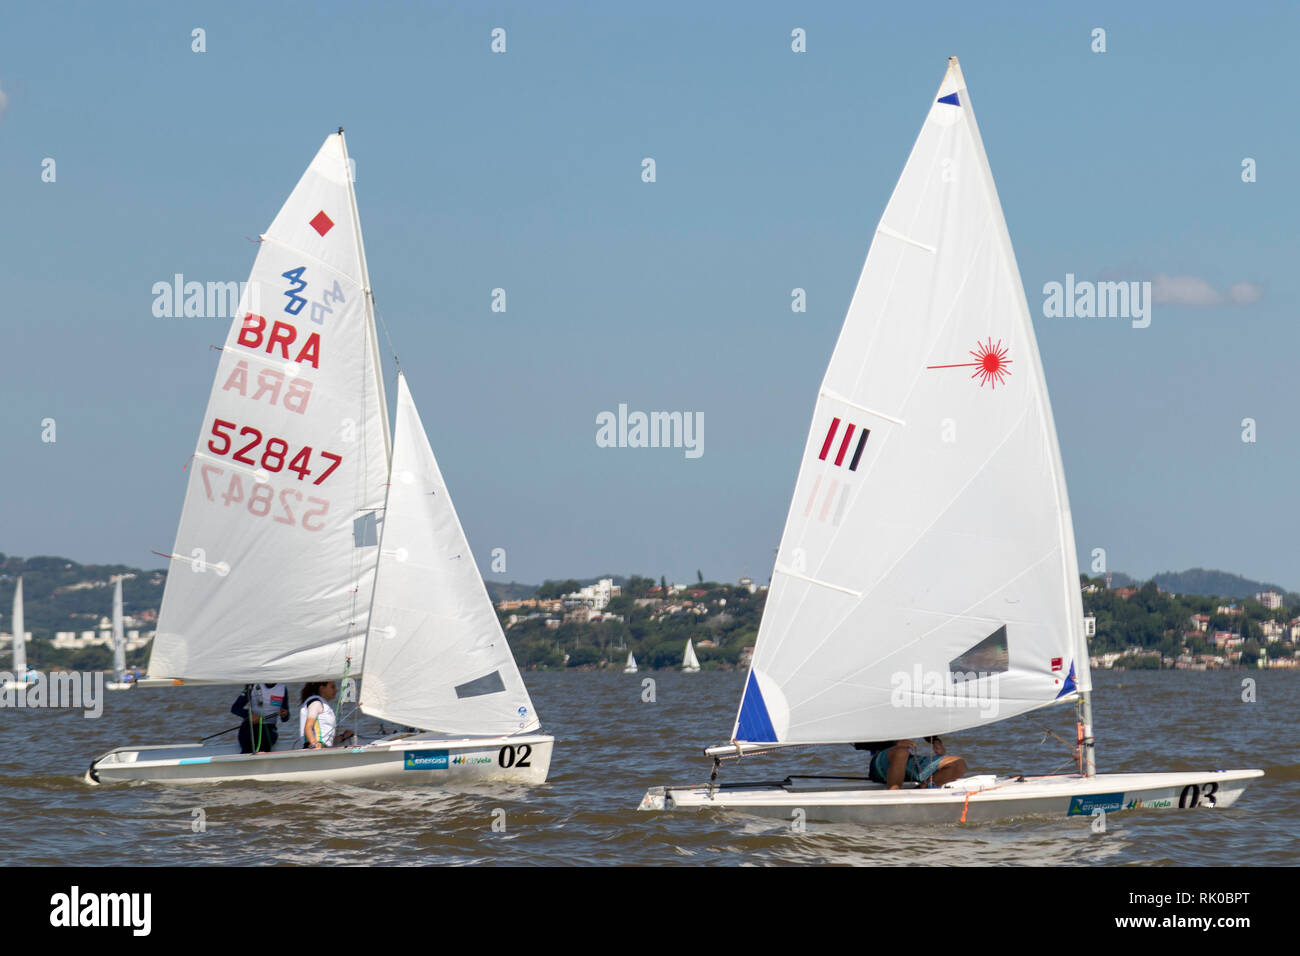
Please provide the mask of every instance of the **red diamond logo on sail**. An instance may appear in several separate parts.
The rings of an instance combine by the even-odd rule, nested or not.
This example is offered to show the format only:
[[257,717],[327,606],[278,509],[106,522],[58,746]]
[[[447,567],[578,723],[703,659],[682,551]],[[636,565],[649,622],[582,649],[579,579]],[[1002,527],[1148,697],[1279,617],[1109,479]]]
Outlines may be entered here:
[[322,237],[334,226],[334,222],[321,210],[309,223]]
[[1051,671],[1060,671],[1063,667],[1063,663],[1062,658],[1057,657],[1051,659]]

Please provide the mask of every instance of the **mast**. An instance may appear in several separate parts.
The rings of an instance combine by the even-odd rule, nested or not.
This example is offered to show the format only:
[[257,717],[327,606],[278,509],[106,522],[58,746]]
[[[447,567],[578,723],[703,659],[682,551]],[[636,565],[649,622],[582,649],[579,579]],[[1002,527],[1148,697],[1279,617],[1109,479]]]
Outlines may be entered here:
[[[365,617],[366,626],[363,632],[362,673],[364,673],[365,649],[368,645],[383,549],[383,541],[387,525],[388,501],[391,488],[392,441],[385,387],[378,345],[374,300],[365,252],[350,162],[348,158],[344,129],[341,125],[338,129],[344,162],[358,255],[361,267],[366,317],[367,341],[380,403],[380,416],[383,424],[384,450],[387,479],[385,485],[383,510],[376,540],[375,573]],[[400,368],[397,374],[400,382]]]
[[[1072,609],[1069,616],[1076,643],[1074,671],[1078,698],[1078,744],[1080,748],[1081,770],[1085,776],[1095,776],[1091,704],[1091,680],[1089,654],[1085,632],[1072,516],[1064,476],[1064,469],[1052,410],[1045,388],[1035,393],[1038,409],[1053,439],[1049,444],[1050,463],[1053,473],[1060,534],[1066,571],[1063,582],[1066,608]],[[1029,314],[1023,284],[996,187],[973,112],[970,116],[970,131],[982,161],[978,166],[1001,225],[996,236],[1012,280],[1011,284],[1025,314]],[[1036,348],[1030,353],[1040,381],[1045,381],[1040,354]],[[959,70],[957,57],[950,57],[950,69]]]
[[373,293],[371,287],[354,187],[343,126],[338,129],[343,156],[351,211],[355,232],[355,240],[362,273],[363,291],[366,309],[369,350],[373,365],[381,408],[386,462],[391,462],[391,434],[387,411],[387,403],[378,346]]

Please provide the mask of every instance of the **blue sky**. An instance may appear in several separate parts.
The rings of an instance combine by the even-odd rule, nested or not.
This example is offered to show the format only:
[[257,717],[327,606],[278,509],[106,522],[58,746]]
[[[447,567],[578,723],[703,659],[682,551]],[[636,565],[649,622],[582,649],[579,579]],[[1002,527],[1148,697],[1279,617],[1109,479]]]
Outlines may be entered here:
[[[1056,416],[1083,568],[1101,546],[1111,568],[1139,575],[1194,566],[1218,567],[1300,589],[1294,493],[1300,446],[1295,408],[1297,155],[1292,46],[1300,30],[1298,8],[1280,4],[1009,5],[727,4],[342,4],[338,3],[48,4],[7,11],[0,41],[0,309],[0,551],[152,566],[173,542],[185,478],[228,319],[154,317],[154,282],[246,280],[262,232],[329,131],[346,126],[374,291],[481,567],[505,547],[508,581],[635,572],[675,579],[769,577],[818,386],[879,218],[951,55],[960,56],[1023,275]],[[1044,282],[1078,278],[1173,279],[1146,330],[1117,319],[1041,318]],[[595,415],[618,407],[703,412],[705,451],[598,448]],[[807,289],[808,312],[790,311],[792,288]],[[507,53],[489,51],[493,28],[506,29]],[[656,159],[657,182],[641,182],[642,157]],[[790,51],[793,28],[807,31],[807,53]],[[507,312],[490,311],[495,287],[507,289]],[[1257,441],[1242,443],[1242,418],[1256,419]],[[1257,182],[1241,182],[1243,158],[1257,161]],[[40,441],[44,418],[57,421],[57,442]],[[1249,283],[1249,304],[1226,296],[1235,283]],[[192,29],[206,30],[206,53],[192,52]],[[1106,29],[1106,53],[1090,49],[1096,27]],[[56,181],[41,181],[44,158],[56,160]]]

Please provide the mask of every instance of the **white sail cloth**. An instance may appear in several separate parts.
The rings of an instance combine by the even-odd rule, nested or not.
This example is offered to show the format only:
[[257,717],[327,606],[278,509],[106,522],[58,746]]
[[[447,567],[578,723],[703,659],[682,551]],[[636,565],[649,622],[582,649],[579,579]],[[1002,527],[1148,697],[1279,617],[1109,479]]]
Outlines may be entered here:
[[540,725],[471,552],[404,377],[399,375],[392,473],[360,702],[365,713],[401,724],[452,734],[506,734],[536,730]]
[[360,237],[342,134],[329,136],[265,235],[238,312],[227,336],[195,451],[149,667],[154,677],[242,683],[296,681],[338,676],[350,656],[354,674],[361,660],[377,551],[377,528],[387,475],[387,417]]
[[119,576],[115,581],[112,611],[113,665],[116,682],[121,681],[126,670],[125,657],[125,640],[123,616],[122,580]]
[[18,577],[13,602],[11,629],[13,633],[13,642],[12,665],[15,680],[21,681],[27,668],[25,641],[25,629],[23,599],[22,578]]
[[1075,547],[1061,460],[1034,334],[1009,238],[961,72],[954,58],[881,220],[819,394],[733,739],[752,742],[823,743],[902,738],[977,726],[1049,704],[1088,682]]

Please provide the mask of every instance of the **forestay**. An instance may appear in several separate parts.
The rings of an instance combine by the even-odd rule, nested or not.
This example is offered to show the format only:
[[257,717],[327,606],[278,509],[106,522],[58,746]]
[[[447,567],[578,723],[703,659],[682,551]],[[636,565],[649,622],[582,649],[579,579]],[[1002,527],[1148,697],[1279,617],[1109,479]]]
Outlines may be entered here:
[[539,722],[483,583],[405,380],[399,374],[396,427],[392,471],[360,702],[365,713],[401,724],[453,734],[497,735],[538,729]]
[[817,400],[733,739],[752,742],[823,743],[902,738],[960,729],[1011,717],[1089,688],[1073,532],[1058,445],[1031,323],[1011,245],[961,73],[954,58],[881,220]]
[[149,669],[155,677],[234,682],[278,682],[337,677],[350,657],[354,674],[361,659],[377,551],[378,522],[387,477],[387,421],[361,240],[342,133],[329,136],[265,235],[238,312],[226,340],[194,455]]

